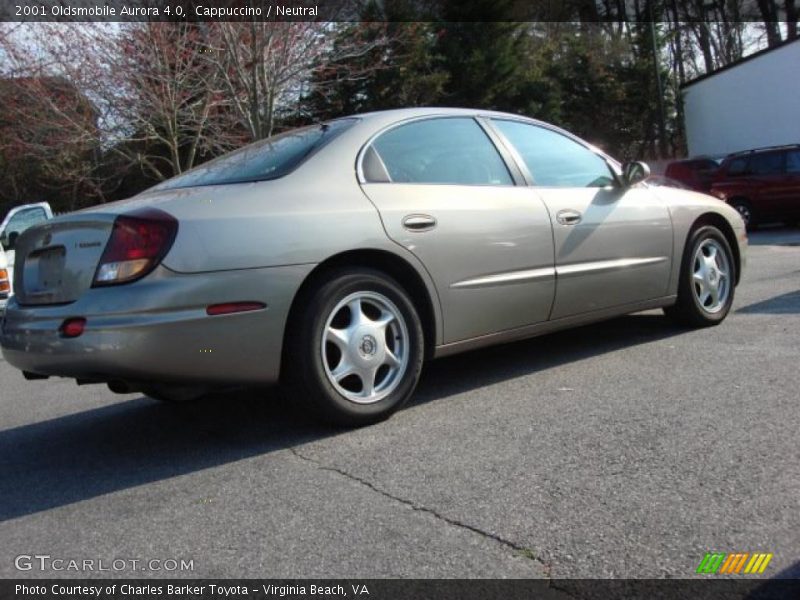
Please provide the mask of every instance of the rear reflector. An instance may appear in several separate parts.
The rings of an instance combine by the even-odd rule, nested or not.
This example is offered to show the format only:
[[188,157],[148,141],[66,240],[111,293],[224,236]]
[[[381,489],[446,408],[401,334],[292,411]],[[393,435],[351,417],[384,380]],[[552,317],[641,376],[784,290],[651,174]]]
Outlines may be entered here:
[[208,315],[212,316],[259,310],[266,308],[266,304],[261,302],[235,302],[233,303],[226,303],[211,305],[207,307],[206,311]]
[[74,338],[80,336],[84,331],[86,322],[86,318],[71,318],[64,321],[59,329],[62,338]]

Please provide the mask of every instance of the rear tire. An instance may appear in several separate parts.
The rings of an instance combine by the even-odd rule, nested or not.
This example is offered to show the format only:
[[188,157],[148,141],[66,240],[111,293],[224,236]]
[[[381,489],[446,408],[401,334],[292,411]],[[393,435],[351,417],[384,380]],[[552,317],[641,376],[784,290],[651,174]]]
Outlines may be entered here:
[[680,270],[677,304],[663,309],[666,315],[683,324],[693,327],[704,327],[717,325],[723,321],[730,310],[734,297],[736,274],[732,251],[725,237],[715,226],[701,226],[690,233],[685,247]]
[[288,323],[286,337],[286,355],[289,392],[299,401],[304,401],[316,417],[339,425],[359,426],[377,422],[386,418],[401,407],[411,396],[419,379],[424,355],[424,338],[420,319],[407,293],[398,283],[380,271],[356,267],[339,269],[326,275],[309,294],[296,317],[297,323]]

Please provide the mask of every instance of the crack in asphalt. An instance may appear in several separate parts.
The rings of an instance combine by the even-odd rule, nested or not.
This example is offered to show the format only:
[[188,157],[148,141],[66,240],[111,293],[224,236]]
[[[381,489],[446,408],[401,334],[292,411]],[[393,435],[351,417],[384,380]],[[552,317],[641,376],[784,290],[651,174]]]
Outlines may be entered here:
[[329,466],[322,463],[299,452],[295,446],[287,448],[298,458],[314,465],[319,469],[334,472],[350,480],[354,481],[387,498],[400,503],[416,511],[426,513],[441,521],[455,527],[461,528],[493,541],[513,550],[516,555],[531,560],[540,564],[546,578],[552,582],[550,578],[552,565],[533,554],[530,549],[498,535],[444,515],[435,510],[390,493],[384,490],[367,480],[337,467]]

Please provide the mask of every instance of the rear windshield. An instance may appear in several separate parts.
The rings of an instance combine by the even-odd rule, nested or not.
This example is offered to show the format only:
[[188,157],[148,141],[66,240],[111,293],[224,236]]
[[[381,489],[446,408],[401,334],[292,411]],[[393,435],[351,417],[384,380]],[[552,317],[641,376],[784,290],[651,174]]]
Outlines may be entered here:
[[240,183],[276,179],[284,176],[292,171],[309,156],[332,139],[355,123],[357,119],[340,119],[335,121],[292,130],[254,143],[210,161],[156,186],[151,190],[164,190],[189,187]]

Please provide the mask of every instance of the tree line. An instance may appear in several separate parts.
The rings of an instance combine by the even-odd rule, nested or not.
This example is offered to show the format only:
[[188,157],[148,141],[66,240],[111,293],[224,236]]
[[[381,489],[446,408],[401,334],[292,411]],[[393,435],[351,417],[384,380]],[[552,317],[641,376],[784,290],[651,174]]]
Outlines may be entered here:
[[[359,112],[409,106],[463,106],[502,110],[538,118],[563,126],[622,159],[679,156],[684,150],[680,86],[690,79],[740,59],[744,54],[798,37],[795,1],[747,0],[577,0],[559,5],[557,21],[542,2],[541,20],[517,20],[513,0],[442,0],[420,21],[419,2],[400,0],[390,3],[365,2],[359,6],[359,20],[347,22],[128,23],[120,24],[45,23],[0,25],[0,199],[4,209],[23,202],[47,200],[62,211],[129,196],[225,152],[290,127]],[[491,8],[492,21],[481,20]]]

